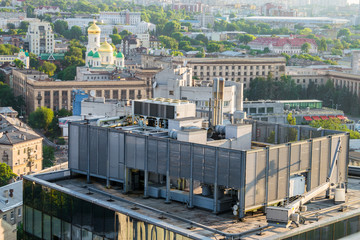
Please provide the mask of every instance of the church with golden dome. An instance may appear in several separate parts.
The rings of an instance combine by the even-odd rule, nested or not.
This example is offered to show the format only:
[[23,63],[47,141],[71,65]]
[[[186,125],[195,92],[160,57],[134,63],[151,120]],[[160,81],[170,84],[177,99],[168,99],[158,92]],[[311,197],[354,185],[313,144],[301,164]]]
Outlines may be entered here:
[[94,22],[88,29],[88,42],[85,61],[86,63],[86,67],[93,68],[110,68],[115,67],[120,69],[124,69],[124,56],[120,51],[118,52],[108,43],[105,38],[105,42],[100,43],[100,39],[101,29]]

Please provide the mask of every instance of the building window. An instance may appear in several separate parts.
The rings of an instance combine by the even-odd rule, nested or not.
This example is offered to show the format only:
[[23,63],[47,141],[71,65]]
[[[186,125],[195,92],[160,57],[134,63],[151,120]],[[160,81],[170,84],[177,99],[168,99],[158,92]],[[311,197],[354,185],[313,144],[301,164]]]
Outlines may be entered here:
[[2,218],[3,218],[3,220],[7,221],[7,215],[5,213]]
[[265,113],[265,108],[263,107],[259,108],[258,109],[258,113]]
[[250,114],[251,114],[254,113],[252,114],[256,113],[256,108],[250,108]]
[[102,91],[100,90],[96,90],[96,97],[101,97],[102,95]]
[[21,214],[21,208],[18,208],[18,215],[20,218]]
[[174,91],[169,91],[169,95],[174,95]]
[[267,109],[267,113],[274,113],[274,108],[272,107],[268,107]]
[[10,215],[10,219],[13,220],[14,220],[14,211],[11,211]]

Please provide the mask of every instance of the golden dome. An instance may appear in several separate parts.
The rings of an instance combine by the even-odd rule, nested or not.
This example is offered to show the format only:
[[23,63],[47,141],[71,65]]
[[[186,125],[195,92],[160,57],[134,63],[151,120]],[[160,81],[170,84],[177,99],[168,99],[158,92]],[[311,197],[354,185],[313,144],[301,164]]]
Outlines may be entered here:
[[101,30],[97,25],[96,26],[95,19],[93,23],[88,29],[88,34],[100,34]]
[[105,40],[105,42],[103,42],[100,46],[98,50],[100,52],[110,52],[112,53],[114,51],[112,46]]

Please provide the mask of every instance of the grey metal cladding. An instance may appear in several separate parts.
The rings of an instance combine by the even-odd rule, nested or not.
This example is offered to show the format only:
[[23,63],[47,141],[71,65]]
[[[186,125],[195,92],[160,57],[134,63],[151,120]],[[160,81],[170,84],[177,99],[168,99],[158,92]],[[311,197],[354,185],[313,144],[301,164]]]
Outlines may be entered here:
[[79,167],[79,125],[72,125],[71,123],[69,130],[69,132],[71,136],[69,139],[69,168],[78,169]]
[[97,174],[98,174],[98,157],[99,153],[98,148],[99,143],[98,132],[98,128],[88,128],[89,132],[90,148],[90,173]]
[[88,139],[88,126],[86,125],[82,125],[80,126],[79,127],[79,170],[83,171],[87,171],[88,165],[88,143],[87,145]]
[[203,164],[204,162],[203,171],[204,183],[210,184],[214,184],[215,174],[216,155],[215,148],[211,148],[205,147],[204,150],[204,159]]
[[111,131],[109,133],[109,137],[110,143],[109,141],[110,147],[110,177],[113,178],[119,178],[119,167],[118,169],[120,155],[119,146],[119,135],[117,132]]
[[190,178],[190,171],[191,165],[190,158],[191,160],[190,151],[190,144],[188,143],[181,143],[180,145],[179,143],[180,151],[180,162],[181,160],[180,167],[180,175],[185,178]]
[[98,140],[99,138],[98,147],[98,174],[102,176],[106,176],[107,175],[106,171],[107,169],[106,165],[108,152],[107,146],[108,148],[108,142],[107,133],[108,129],[104,128],[99,128],[98,131]]
[[[245,199],[244,208],[249,209],[263,206],[270,202],[281,201],[287,197],[288,181],[289,176],[301,172],[309,172],[309,189],[315,188],[326,181],[338,141],[341,139],[341,147],[338,164],[335,169],[333,178],[339,182],[347,181],[347,166],[348,134],[331,131],[332,136],[328,136],[286,144],[277,145],[254,150],[243,151],[184,142],[129,133],[97,127],[75,124],[70,124],[69,155],[69,167],[78,170],[87,171],[88,152],[87,147],[87,138],[90,146],[90,173],[106,177],[110,173],[110,178],[124,181],[124,167],[144,170],[146,160],[149,172],[165,175],[167,170],[168,160],[170,165],[169,172],[171,177],[182,178],[190,178],[191,166],[191,153],[189,149],[193,149],[192,155],[193,163],[193,179],[205,184],[214,184],[217,174],[217,184],[221,186],[244,190]],[[257,124],[260,130],[259,132],[255,126],[254,131],[259,134],[259,139],[268,138],[272,131],[278,130],[279,141],[282,141],[284,133],[289,130],[280,125],[275,128],[267,124]],[[319,133],[301,127],[302,138],[315,133],[318,137]],[[110,169],[107,173],[108,150],[109,151]],[[147,140],[147,153],[144,148]],[[216,158],[218,160],[216,173]],[[244,171],[241,166],[246,166]]]
[[181,145],[182,144],[171,141],[169,147],[170,145],[170,176],[179,178],[182,177],[180,172],[181,170],[181,154],[180,147]]
[[125,157],[126,162],[126,166],[129,168],[135,169],[136,165],[135,166],[136,145],[136,141],[137,137],[136,136],[132,136],[127,134],[126,139],[126,145],[125,143],[126,151],[126,159]]

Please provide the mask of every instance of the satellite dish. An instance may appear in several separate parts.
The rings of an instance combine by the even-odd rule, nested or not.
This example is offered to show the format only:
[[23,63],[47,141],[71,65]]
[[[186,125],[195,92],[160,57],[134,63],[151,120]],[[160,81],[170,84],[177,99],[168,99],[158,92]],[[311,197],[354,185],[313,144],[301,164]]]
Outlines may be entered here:
[[154,82],[153,84],[153,88],[156,88],[157,86],[157,82]]
[[95,91],[93,90],[90,91],[90,96],[93,97],[95,97]]

